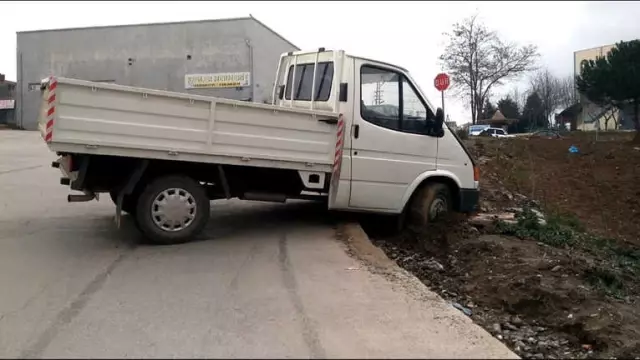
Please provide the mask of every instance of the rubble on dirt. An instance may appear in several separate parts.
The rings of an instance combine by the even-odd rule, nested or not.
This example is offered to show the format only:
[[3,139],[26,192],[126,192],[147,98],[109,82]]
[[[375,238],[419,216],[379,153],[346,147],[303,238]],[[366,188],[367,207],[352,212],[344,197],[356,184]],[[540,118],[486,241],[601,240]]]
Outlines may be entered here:
[[[482,212],[472,216],[468,219],[468,223],[474,226],[483,228],[491,226],[497,221],[501,221],[508,224],[516,224],[518,215],[524,212],[524,208],[514,208],[507,208],[504,212]],[[543,213],[535,208],[531,208],[530,211],[534,212],[538,219],[538,223],[541,225],[546,225],[546,219]]]
[[[593,358],[632,358],[640,355],[640,285],[637,281],[640,270],[640,251],[637,245],[640,222],[629,220],[640,211],[640,152],[631,151],[631,146],[617,143],[595,145],[578,139],[567,140],[580,148],[580,154],[567,154],[568,145],[560,140],[498,141],[487,139],[471,145],[481,168],[481,200],[479,213],[467,218],[455,215],[423,232],[410,231],[394,236],[377,236],[376,224],[362,224],[373,240],[391,258],[521,356],[528,359]],[[600,218],[606,209],[606,218]]]

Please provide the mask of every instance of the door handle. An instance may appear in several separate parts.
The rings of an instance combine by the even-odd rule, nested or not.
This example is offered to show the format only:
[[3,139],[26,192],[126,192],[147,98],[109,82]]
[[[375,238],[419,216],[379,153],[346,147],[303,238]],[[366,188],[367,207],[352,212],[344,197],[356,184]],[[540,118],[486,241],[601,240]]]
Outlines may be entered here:
[[354,138],[356,138],[356,140],[359,136],[359,125],[355,124],[357,125],[354,125]]

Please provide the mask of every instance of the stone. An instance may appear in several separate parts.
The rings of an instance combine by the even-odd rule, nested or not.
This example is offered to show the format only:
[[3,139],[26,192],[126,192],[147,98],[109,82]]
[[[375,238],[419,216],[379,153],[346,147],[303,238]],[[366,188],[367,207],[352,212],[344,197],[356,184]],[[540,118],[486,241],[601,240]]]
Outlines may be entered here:
[[458,303],[453,303],[452,306],[457,309],[463,312],[465,315],[470,316],[472,315],[472,311],[469,309],[464,307]]
[[503,324],[505,328],[506,328],[512,331],[518,331],[518,327],[517,327],[514,325],[508,322],[507,322]]
[[498,333],[502,332],[502,329],[499,323],[495,323],[492,325],[492,329],[494,333]]
[[516,346],[520,348],[521,349],[523,349],[527,346],[521,341],[517,341],[513,344]]
[[440,271],[438,272],[444,271],[444,266],[435,260],[434,259],[430,259],[425,261],[424,261],[421,263],[423,266],[435,271]]
[[544,355],[541,353],[537,353],[533,355],[532,358],[535,359],[544,359]]
[[532,344],[536,343],[536,339],[532,337],[530,337],[527,339],[527,343],[528,342]]
[[511,323],[517,326],[519,326],[523,324],[523,321],[517,316],[513,316],[511,320]]
[[551,269],[552,272],[556,272],[559,271],[562,267],[559,265],[557,265]]

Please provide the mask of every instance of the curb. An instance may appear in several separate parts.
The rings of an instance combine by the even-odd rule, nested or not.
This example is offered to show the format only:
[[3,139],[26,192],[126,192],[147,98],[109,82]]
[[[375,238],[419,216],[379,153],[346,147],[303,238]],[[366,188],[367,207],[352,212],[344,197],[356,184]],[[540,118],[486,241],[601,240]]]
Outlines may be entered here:
[[382,249],[373,244],[358,222],[341,222],[337,227],[337,238],[345,243],[349,254],[362,262],[373,272],[388,278],[394,283],[400,286],[412,296],[419,300],[429,302],[434,306],[442,309],[442,318],[447,317],[449,321],[474,328],[485,335],[488,341],[494,342],[495,346],[502,347],[515,360],[521,358],[505,344],[496,338],[488,331],[457,309],[435,292],[431,290],[414,275],[396,264],[393,260],[389,259]]

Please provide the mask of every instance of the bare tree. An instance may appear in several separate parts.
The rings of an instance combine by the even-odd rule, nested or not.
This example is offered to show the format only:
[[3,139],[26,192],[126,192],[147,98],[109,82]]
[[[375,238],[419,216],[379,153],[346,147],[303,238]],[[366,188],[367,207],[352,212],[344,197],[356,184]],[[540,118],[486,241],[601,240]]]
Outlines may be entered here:
[[559,105],[564,109],[565,109],[575,104],[579,101],[577,95],[578,94],[575,85],[574,77],[570,75],[559,80]]
[[509,92],[507,96],[513,100],[517,106],[519,112],[521,112],[524,108],[529,92],[527,91],[522,92],[516,85],[510,92]]
[[454,94],[467,100],[471,108],[472,124],[476,123],[481,113],[484,102],[491,93],[493,87],[503,85],[504,81],[515,79],[524,73],[533,69],[534,62],[538,55],[536,45],[520,46],[502,41],[495,32],[489,30],[477,20],[477,14],[453,25],[452,32],[444,34],[449,40],[444,53],[439,57],[446,71],[451,75]]
[[563,110],[573,105],[577,102],[577,94],[573,77],[569,76],[562,78],[557,77],[546,68],[541,68],[533,74],[529,80],[530,84],[530,91],[537,92],[541,100],[545,118],[548,123],[555,112]]
[[531,90],[537,92],[542,102],[542,106],[544,118],[547,122],[547,124],[550,124],[550,118],[560,105],[560,80],[556,77],[546,68],[541,68],[531,76],[530,81]]

